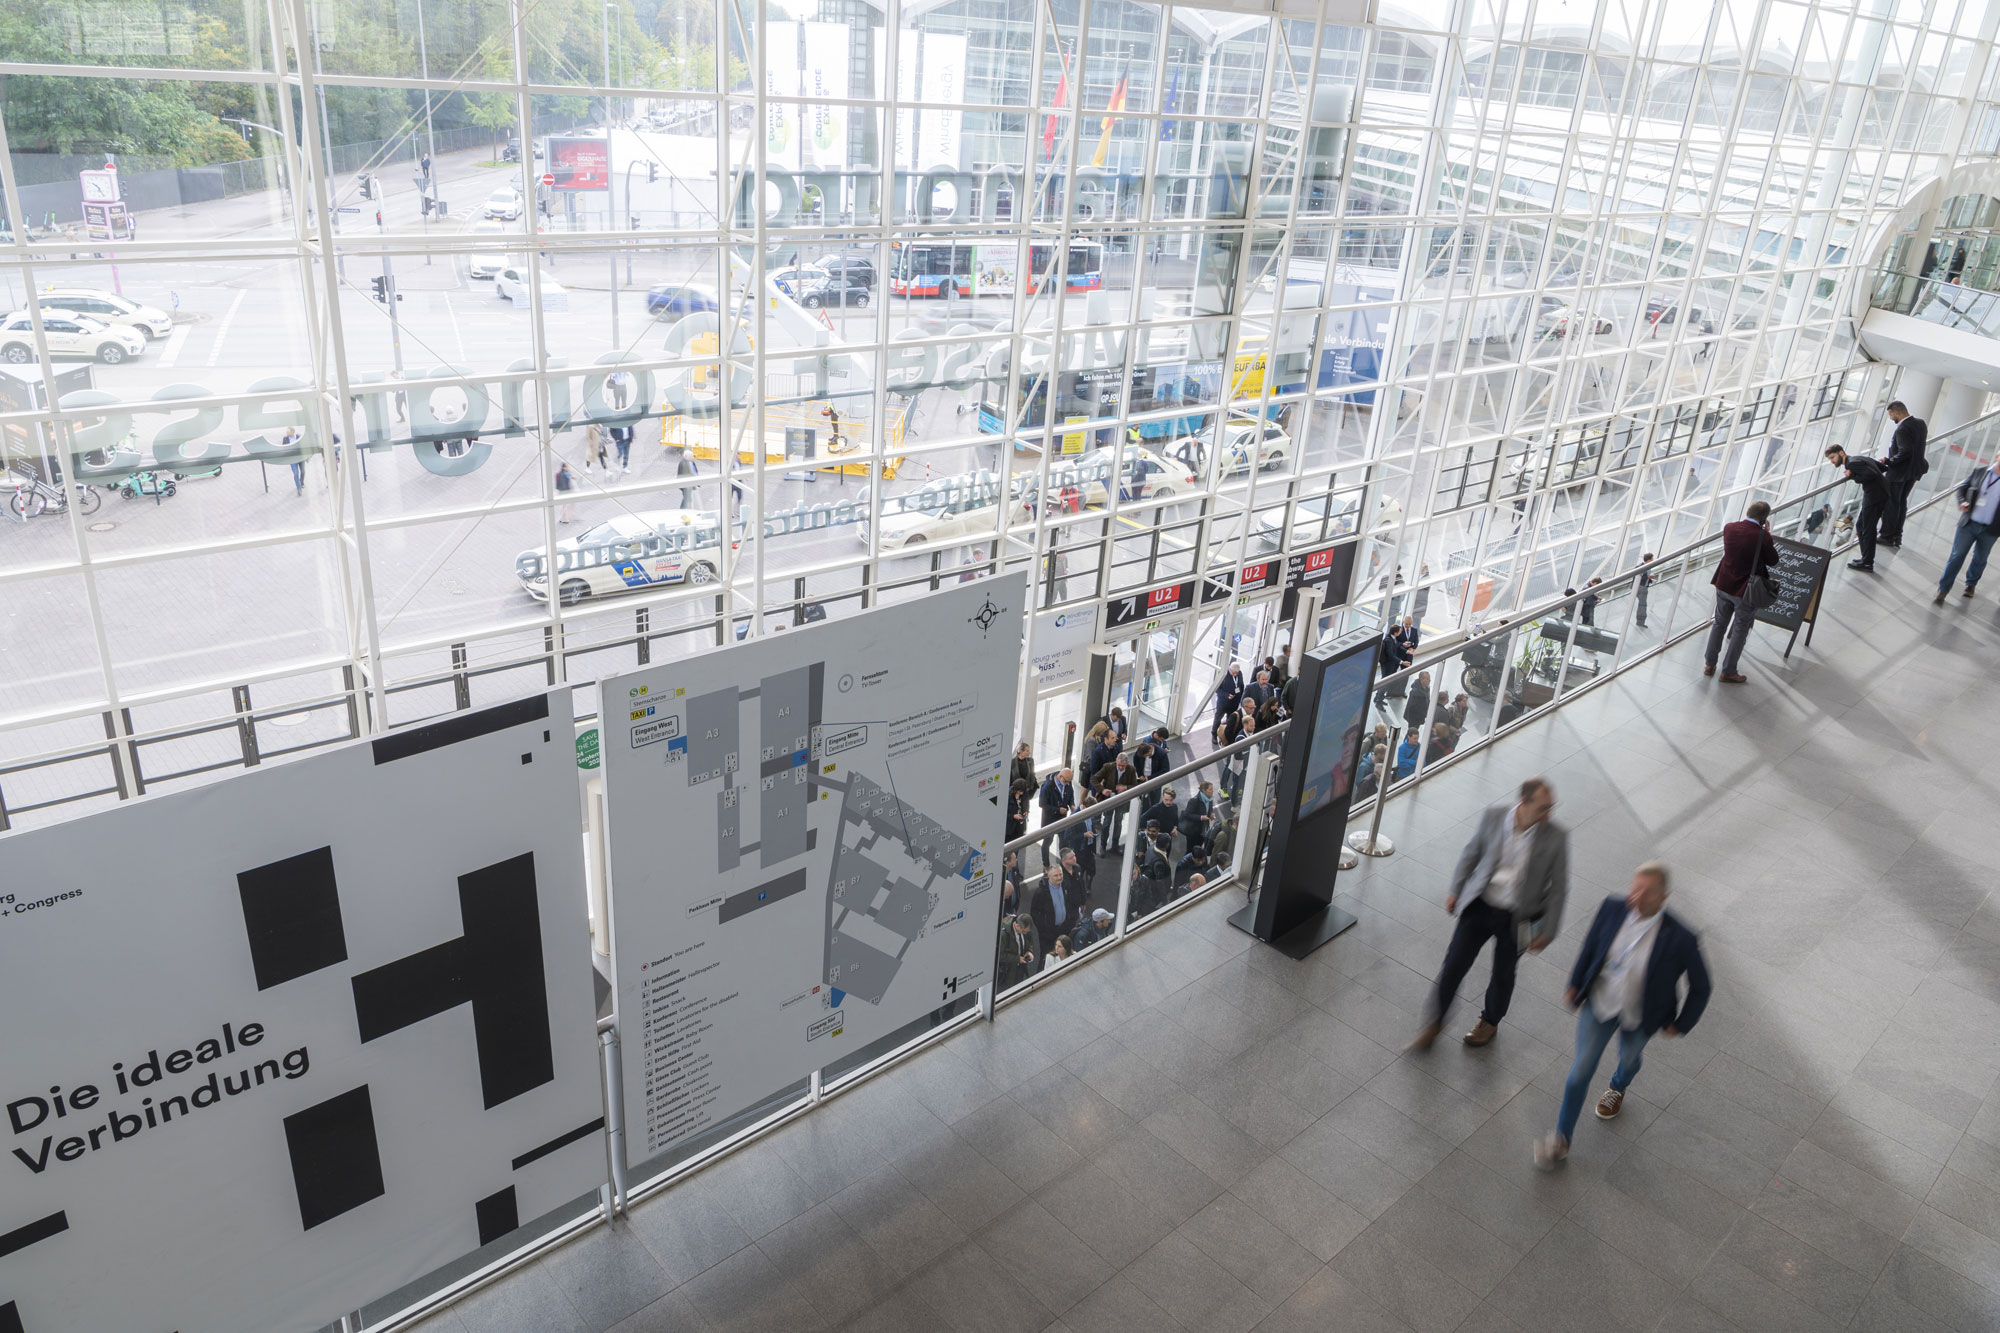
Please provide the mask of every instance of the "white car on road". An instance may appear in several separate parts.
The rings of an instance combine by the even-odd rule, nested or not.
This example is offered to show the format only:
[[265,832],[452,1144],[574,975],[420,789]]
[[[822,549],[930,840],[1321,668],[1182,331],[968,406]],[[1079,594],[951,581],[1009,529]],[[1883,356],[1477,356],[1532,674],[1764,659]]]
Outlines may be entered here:
[[[998,505],[989,498],[981,503],[955,508],[948,505],[933,509],[923,508],[919,494],[883,497],[880,550],[918,549],[928,545],[946,545],[980,537],[993,538],[997,533]],[[1019,500],[1009,521],[1014,528],[1035,523],[1031,505]],[[869,521],[864,517],[856,525],[857,536],[865,545],[870,531]],[[856,508],[865,514],[868,497],[865,488],[856,500]]]
[[[469,256],[468,267],[469,276],[475,279],[492,279],[509,264],[509,258],[502,250],[476,251]],[[471,234],[478,237],[503,236],[513,231],[498,221],[489,219],[475,223],[471,229]],[[484,242],[494,244],[498,242]]]
[[[495,291],[497,296],[525,305],[529,298],[530,272],[526,264],[514,264],[501,268],[495,277]],[[539,274],[539,286],[544,310],[568,310],[568,289],[547,273]]]
[[151,339],[165,338],[173,330],[173,319],[166,311],[139,303],[111,292],[94,289],[66,287],[50,287],[39,294],[38,301],[44,310],[57,309],[66,310],[114,327],[127,327]]
[[[562,605],[571,606],[593,597],[640,591],[660,585],[683,583],[705,586],[718,580],[720,519],[714,510],[666,510],[617,515],[573,537],[559,540],[556,546],[556,584]],[[549,594],[543,547],[520,552],[514,568],[523,587],[535,600],[546,601]]]
[[[110,326],[67,310],[43,308],[42,319],[50,353],[53,357],[94,359],[110,366],[141,356],[148,345],[144,336],[128,328]],[[19,312],[0,322],[0,360],[23,365],[36,359],[29,313]]]
[[483,216],[488,219],[519,220],[523,211],[523,199],[519,190],[512,187],[504,187],[492,193],[484,203]]
[[[1253,447],[1259,468],[1268,472],[1283,469],[1292,454],[1292,442],[1287,432],[1275,423],[1244,416],[1231,416],[1225,424],[1225,451],[1221,473],[1225,476],[1239,475],[1247,471]],[[1209,431],[1205,428],[1201,433],[1176,439],[1167,449],[1170,456],[1184,463],[1198,474],[1205,473],[1210,441]]]

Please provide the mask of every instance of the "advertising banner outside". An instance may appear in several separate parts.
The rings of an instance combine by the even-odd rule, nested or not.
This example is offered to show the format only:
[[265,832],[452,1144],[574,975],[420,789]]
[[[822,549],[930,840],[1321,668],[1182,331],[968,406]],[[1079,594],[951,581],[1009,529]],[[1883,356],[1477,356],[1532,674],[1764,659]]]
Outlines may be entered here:
[[844,170],[848,163],[848,115],[846,106],[827,104],[827,99],[849,97],[850,30],[846,24],[810,22],[805,24],[805,69],[803,75],[803,94],[807,100],[803,140],[807,167],[822,170]]
[[232,1333],[314,1330],[597,1188],[604,1178],[603,1109],[576,805],[570,696],[566,689],[249,771],[203,787],[137,800],[68,823],[0,838],[0,1006],[9,1015],[0,1048],[0,1326],[30,1333],[172,1330]]
[[[922,100],[927,103],[957,104],[964,99],[965,36],[929,31],[923,35]],[[941,166],[959,168],[962,113],[957,110],[942,110],[933,105],[922,110],[921,142],[915,167],[921,171]],[[904,43],[914,46],[915,34],[905,32]],[[961,200],[958,206],[962,212],[967,202]]]
[[[766,94],[771,99],[796,99],[802,90],[798,51],[799,25],[793,22],[774,21],[766,23],[765,70]],[[766,103],[766,161],[770,168],[796,171],[802,166],[800,113],[802,109],[796,101],[771,100]]]
[[582,191],[609,190],[610,177],[607,141],[601,138],[553,138],[548,139],[547,162],[555,190]]
[[991,981],[999,914],[998,874],[1020,659],[1023,575],[984,578],[907,603],[817,624],[602,682],[613,950],[630,1159],[640,1162],[694,1139],[855,1051],[973,993]]

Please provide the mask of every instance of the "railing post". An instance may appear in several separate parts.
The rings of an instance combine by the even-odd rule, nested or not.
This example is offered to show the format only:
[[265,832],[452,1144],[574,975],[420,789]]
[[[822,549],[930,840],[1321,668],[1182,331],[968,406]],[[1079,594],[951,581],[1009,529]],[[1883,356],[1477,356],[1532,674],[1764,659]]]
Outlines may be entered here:
[[257,766],[261,762],[255,728],[250,691],[248,685],[234,685],[232,689],[232,700],[237,716],[237,725],[240,749],[245,767]]
[[469,710],[472,705],[467,670],[469,658],[466,643],[455,643],[450,646],[451,668],[453,673],[454,705],[457,710]]

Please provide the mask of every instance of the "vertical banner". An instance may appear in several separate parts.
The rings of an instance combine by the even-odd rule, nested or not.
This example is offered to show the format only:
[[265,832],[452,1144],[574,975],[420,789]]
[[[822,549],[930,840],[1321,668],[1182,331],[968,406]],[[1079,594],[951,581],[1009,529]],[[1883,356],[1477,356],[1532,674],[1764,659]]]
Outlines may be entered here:
[[[899,104],[922,100],[917,75],[919,34],[910,30],[901,30],[898,35],[897,64],[894,95]],[[917,171],[916,113],[906,105],[899,105],[896,115],[894,166],[900,170]]]
[[[772,21],[765,24],[765,77],[767,97],[774,99],[797,99],[801,90],[798,50],[799,25],[792,22]],[[802,162],[800,107],[796,101],[767,101],[766,120],[766,158],[768,168],[798,171]]]
[[22,1333],[176,1330],[192,1333],[309,1333],[598,1188],[604,1177],[603,1111],[580,838],[570,693],[565,689],[254,769],[205,786],[139,800],[0,843],[0,1117],[0,1327]]
[[849,97],[850,30],[845,24],[818,22],[805,23],[805,65],[803,85],[807,105],[803,108],[806,169],[844,170],[848,163],[848,107],[828,104],[828,99]]
[[[960,104],[964,99],[964,76],[966,39],[962,34],[925,33],[922,78],[922,100],[927,103]],[[923,111],[922,140],[915,166],[919,171],[939,167],[959,168],[962,114],[959,110],[938,110],[933,107]]]
[[821,1070],[970,996],[993,978],[1008,756],[1012,753],[1023,632],[1024,576],[1015,573],[989,577],[870,612],[826,621],[601,682],[608,715],[604,748],[614,964],[630,1159],[643,1161],[730,1126],[748,1111]]

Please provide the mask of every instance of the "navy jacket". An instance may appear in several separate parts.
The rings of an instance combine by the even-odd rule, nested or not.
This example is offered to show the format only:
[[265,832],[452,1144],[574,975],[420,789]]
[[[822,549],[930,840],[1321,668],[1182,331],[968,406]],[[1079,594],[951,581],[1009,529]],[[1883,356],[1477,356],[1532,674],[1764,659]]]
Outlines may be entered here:
[[[1648,960],[1640,1026],[1649,1037],[1670,1024],[1684,1035],[1698,1022],[1711,996],[1711,982],[1699,948],[1698,936],[1670,912],[1664,911]],[[1623,897],[1610,897],[1600,906],[1572,970],[1569,985],[1583,1005],[1590,1003],[1590,989],[1606,962],[1610,948],[1629,911]],[[1684,975],[1689,985],[1685,1002],[1680,1001],[1678,983]]]

